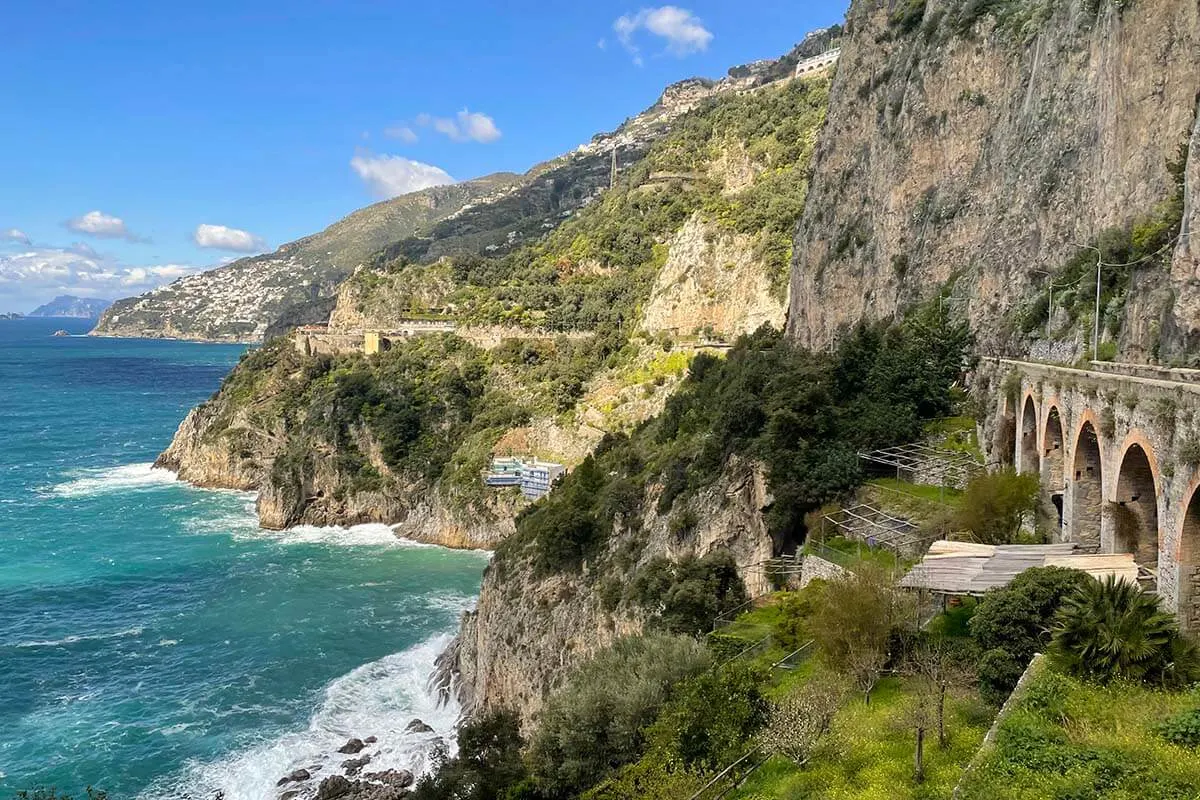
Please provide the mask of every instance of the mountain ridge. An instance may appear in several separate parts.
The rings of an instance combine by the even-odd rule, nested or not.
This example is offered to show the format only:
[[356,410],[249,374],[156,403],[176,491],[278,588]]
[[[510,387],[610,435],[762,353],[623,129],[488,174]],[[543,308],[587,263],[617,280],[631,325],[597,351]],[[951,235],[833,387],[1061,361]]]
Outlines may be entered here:
[[618,174],[636,164],[650,144],[668,133],[673,121],[712,97],[762,86],[789,77],[796,62],[828,45],[828,28],[806,38],[784,56],[733,67],[720,79],[688,78],[667,86],[654,105],[627,119],[613,131],[597,133],[584,145],[535,165],[521,175],[502,173],[409,194],[360,209],[317,233],[284,245],[273,253],[247,257],[221,267],[185,277],[143,295],[117,301],[95,326],[94,335],[175,338],[209,341],[259,342],[299,325],[324,322],[332,311],[336,287],[358,267],[382,264],[395,259],[430,261],[449,255],[478,252],[501,255],[534,240],[589,203],[611,184],[614,152]]

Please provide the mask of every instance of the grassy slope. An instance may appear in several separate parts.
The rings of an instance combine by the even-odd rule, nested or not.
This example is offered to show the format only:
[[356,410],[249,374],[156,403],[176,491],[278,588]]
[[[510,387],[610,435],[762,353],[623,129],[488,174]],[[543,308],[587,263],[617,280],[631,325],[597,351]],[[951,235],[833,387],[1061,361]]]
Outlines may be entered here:
[[1200,692],[1166,692],[1140,685],[1120,684],[1101,686],[1084,683],[1047,669],[1033,679],[1027,692],[1000,724],[996,744],[964,783],[961,800],[987,800],[998,797],[1026,800],[1046,798],[1093,798],[1109,800],[1189,800],[1200,797],[1200,751],[1169,744],[1155,733],[1154,726],[1176,713],[1200,706]]

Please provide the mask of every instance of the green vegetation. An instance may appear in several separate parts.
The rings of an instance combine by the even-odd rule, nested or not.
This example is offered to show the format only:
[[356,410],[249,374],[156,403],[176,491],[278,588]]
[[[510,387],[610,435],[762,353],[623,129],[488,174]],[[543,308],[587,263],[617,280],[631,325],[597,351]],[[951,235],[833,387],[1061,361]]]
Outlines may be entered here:
[[1156,726],[1155,730],[1164,739],[1172,744],[1192,748],[1200,747],[1200,707],[1178,713]]
[[530,773],[542,794],[548,797],[573,796],[603,777],[613,765],[632,762],[642,750],[646,728],[656,719],[677,683],[700,672],[709,662],[702,646],[687,638],[654,635],[623,639],[584,665],[561,691],[552,696],[543,713],[529,752]]
[[969,338],[965,328],[932,305],[900,326],[859,328],[832,357],[802,351],[768,328],[739,340],[723,361],[703,354],[695,358],[688,378],[670,398],[663,413],[630,436],[609,436],[596,451],[593,465],[575,471],[556,492],[529,508],[518,521],[518,535],[502,545],[500,560],[528,555],[544,570],[567,571],[602,555],[617,515],[626,520],[650,511],[642,506],[649,486],[661,486],[655,509],[665,515],[681,500],[711,484],[734,457],[751,457],[766,463],[774,502],[766,516],[771,529],[782,542],[803,540],[805,514],[854,487],[861,479],[856,450],[909,441],[921,435],[923,420],[944,415],[950,410],[949,387],[961,370]]
[[1024,520],[1031,519],[1036,508],[1039,490],[1039,479],[1035,473],[1017,473],[1011,467],[991,472],[981,472],[970,480],[958,505],[956,524],[959,529],[969,531],[975,541],[984,544],[1002,545],[1016,542]]
[[[808,166],[828,103],[828,77],[816,76],[750,92],[713,98],[672,123],[670,134],[650,147],[644,158],[623,170],[616,187],[581,209],[542,239],[497,256],[453,252],[448,286],[439,272],[434,293],[460,320],[565,330],[630,330],[667,255],[665,242],[696,211],[728,231],[752,235],[755,249],[781,291],[786,282],[793,228],[803,209]],[[402,303],[430,294],[428,283],[415,282],[408,272],[428,270],[411,260],[429,257],[428,245],[415,240],[389,248],[378,258],[378,273],[388,273]],[[730,193],[724,192],[717,164],[725,157],[745,158],[756,175],[748,185]],[[696,174],[687,180],[654,178],[655,174]],[[374,278],[354,277],[365,288]],[[414,292],[414,282],[425,288]]]
[[1119,679],[1140,681],[1166,687],[1179,688],[1200,679],[1200,651],[1193,642],[1180,635],[1174,616],[1160,609],[1157,597],[1144,592],[1137,586],[1109,575],[1104,581],[1089,581],[1066,596],[1055,617],[1051,652],[1056,662],[1069,674],[1105,682]]
[[1165,740],[1159,733],[1171,720],[1200,703],[1197,693],[1172,693],[1133,683],[1117,681],[1103,686],[1075,679],[1046,667],[1030,681],[1027,692],[1000,724],[996,741],[977,768],[962,782],[961,800],[991,800],[998,797],[1026,800],[1049,798],[1096,798],[1100,800],[1194,800],[1200,781],[1200,751]]
[[812,615],[810,625],[813,636],[819,647],[823,662],[831,668],[852,678],[855,686],[869,704],[872,690],[889,661],[894,637],[915,626],[915,614],[911,596],[895,587],[895,573],[863,564],[844,578],[827,583],[820,595]]
[[1055,567],[1037,567],[1022,572],[1006,586],[991,590],[979,602],[969,622],[969,630],[980,654],[978,673],[980,694],[988,702],[999,705],[1009,694],[1034,654],[1045,650],[1051,640],[1048,625],[1065,597],[1094,581],[1082,571]]
[[519,783],[525,776],[526,772],[521,753],[524,743],[519,730],[519,721],[515,714],[502,710],[484,714],[463,724],[457,732],[458,753],[451,759],[442,754],[435,774],[422,778],[413,789],[410,800],[495,800],[501,790]]
[[660,556],[651,560],[636,573],[626,595],[631,601],[655,614],[654,624],[673,633],[699,635],[710,630],[714,619],[746,602],[746,593],[733,558],[725,550],[715,550],[700,558],[685,558],[677,562]]
[[[1066,312],[1069,325],[1092,321],[1094,313],[1097,261],[1104,265],[1100,272],[1101,290],[1100,307],[1102,331],[1115,339],[1123,322],[1125,301],[1135,274],[1139,272],[1169,269],[1171,246],[1179,235],[1183,215],[1184,175],[1188,150],[1186,136],[1175,157],[1166,163],[1173,183],[1172,192],[1149,213],[1125,225],[1107,229],[1098,236],[1091,247],[1083,248],[1048,279],[1047,288],[1026,305],[1019,321],[1021,332],[1028,333],[1045,326],[1048,314],[1049,285],[1057,287],[1054,294],[1055,307]],[[1114,360],[1116,353],[1114,344],[1105,343],[1109,349],[1093,355],[1100,360]]]

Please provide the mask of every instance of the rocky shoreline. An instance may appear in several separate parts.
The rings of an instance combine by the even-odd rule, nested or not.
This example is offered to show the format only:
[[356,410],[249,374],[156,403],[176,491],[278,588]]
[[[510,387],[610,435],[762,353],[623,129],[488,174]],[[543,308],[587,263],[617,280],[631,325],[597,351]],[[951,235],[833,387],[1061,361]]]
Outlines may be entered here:
[[[377,753],[378,738],[374,735],[363,738],[351,738],[336,752],[349,757],[334,765],[317,763],[294,770],[277,780],[278,800],[398,800],[408,795],[417,778],[411,770],[390,768],[376,771],[367,771]],[[407,733],[424,734],[435,731],[418,718],[413,718],[405,729]],[[430,744],[435,751],[445,748],[445,741],[436,736]],[[333,771],[322,779],[319,773]],[[219,793],[214,800],[221,800],[223,794]]]

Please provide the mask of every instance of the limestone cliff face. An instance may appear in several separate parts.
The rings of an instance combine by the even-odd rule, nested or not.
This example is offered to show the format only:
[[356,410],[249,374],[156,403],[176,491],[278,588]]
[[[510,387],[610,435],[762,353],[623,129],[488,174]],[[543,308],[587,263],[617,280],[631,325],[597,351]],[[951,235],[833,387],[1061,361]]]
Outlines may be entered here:
[[[528,566],[510,559],[499,559],[487,568],[477,610],[466,615],[451,657],[460,674],[460,692],[467,712],[503,707],[518,710],[526,722],[535,718],[549,692],[560,684],[570,669],[620,636],[641,632],[644,622],[635,612],[606,610],[596,587],[600,580],[627,580],[629,576],[597,574],[595,567],[585,568],[582,574],[537,577]],[[752,462],[734,461],[715,484],[688,501],[701,523],[682,539],[670,532],[667,517],[648,514],[640,528],[615,531],[607,546],[613,554],[637,538],[645,542],[639,565],[659,555],[677,559],[690,555],[701,556],[717,547],[730,550],[752,596],[768,590],[762,574],[755,566],[772,555],[772,540],[763,521],[762,511],[770,502],[763,470]],[[659,490],[651,486],[647,506],[652,508]]]
[[[767,269],[755,256],[753,238],[747,235],[724,233],[696,213],[671,240],[667,260],[656,278],[649,300],[643,310],[643,326],[650,332],[662,331],[687,336],[708,331],[731,339],[767,324],[780,328],[783,324],[786,300],[779,292],[773,291]],[[750,166],[750,177],[747,182],[754,180]]]
[[[1109,0],[1050,3],[1004,0],[975,20],[968,15],[983,5],[934,0],[894,8],[877,0],[856,0],[850,9],[827,120],[814,160],[814,173],[795,243],[788,331],[804,344],[820,347],[858,320],[890,318],[958,276],[955,294],[965,306],[985,352],[1027,347],[1005,322],[1046,270],[1052,273],[1106,228],[1126,224],[1151,212],[1173,190],[1167,164],[1187,137],[1197,138],[1197,91],[1200,86],[1200,9],[1194,0],[1140,0],[1120,5]],[[1200,328],[1200,244],[1185,237],[1179,245],[1170,274],[1135,272],[1119,343],[1125,357],[1144,358],[1160,344],[1164,357],[1180,352]],[[1184,231],[1197,225],[1198,150],[1191,148]]]

